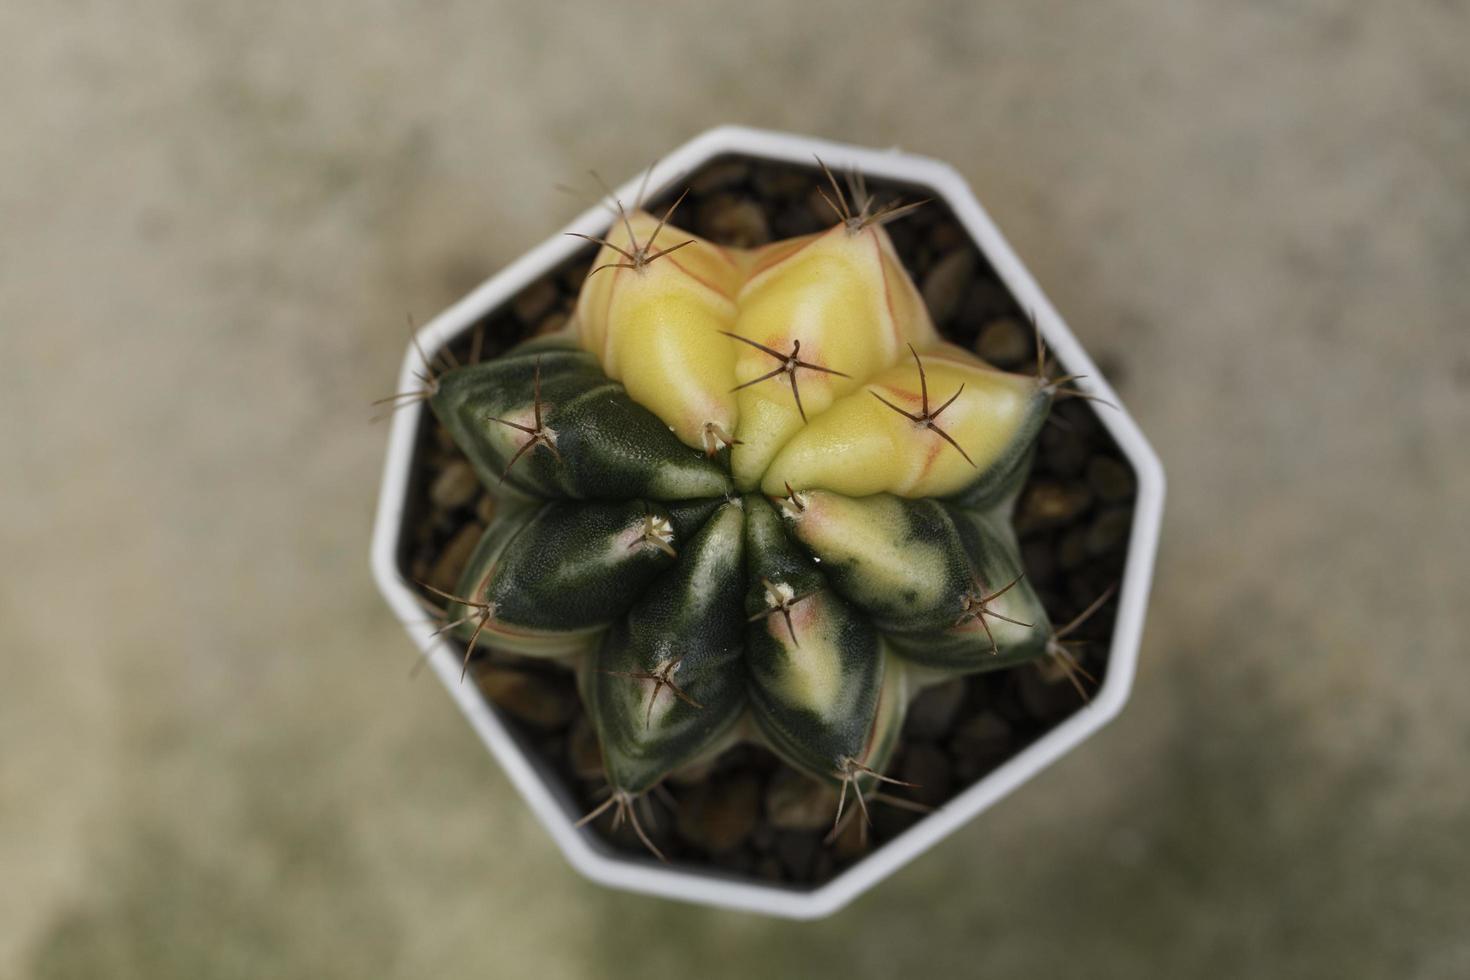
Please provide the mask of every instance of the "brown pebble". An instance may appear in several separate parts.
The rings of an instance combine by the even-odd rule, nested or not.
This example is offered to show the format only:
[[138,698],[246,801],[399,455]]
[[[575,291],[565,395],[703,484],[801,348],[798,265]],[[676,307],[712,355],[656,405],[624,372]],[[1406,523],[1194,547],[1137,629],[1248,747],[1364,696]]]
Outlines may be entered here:
[[1056,559],[1054,543],[1046,538],[1036,539],[1023,540],[1021,547],[1023,566],[1029,582],[1034,586],[1047,586],[1054,580],[1056,571]]
[[1085,485],[1078,483],[1064,483],[1040,480],[1029,485],[1023,495],[1014,525],[1019,533],[1064,525],[1085,512],[1092,502],[1091,492]]
[[[592,268],[590,260],[578,262],[562,270],[558,278],[562,286],[570,292],[575,293],[579,292],[584,281]],[[589,250],[594,246],[588,246]]]
[[957,757],[978,762],[993,763],[1009,753],[1012,742],[1011,727],[1003,718],[991,711],[986,711],[967,720],[958,727],[949,743],[951,753]]
[[985,361],[997,367],[1012,370],[1025,364],[1033,355],[1031,331],[1014,318],[1002,317],[990,321],[982,328],[975,345],[975,352]]
[[778,211],[772,220],[773,235],[778,239],[794,238],[821,231],[831,226],[832,221],[824,221],[813,216],[807,208],[799,205],[794,205]]
[[965,321],[984,323],[1000,317],[1012,315],[1014,311],[1014,306],[1009,293],[998,280],[987,278],[980,278],[973,281],[966,292],[961,315]]
[[480,498],[476,506],[476,514],[480,521],[487,526],[492,520],[496,512],[496,502],[494,497],[488,493],[484,493]]
[[571,729],[567,742],[567,751],[568,761],[576,776],[583,779],[597,779],[603,777],[604,771],[601,749],[595,732],[586,714],[579,714]]
[[[1046,722],[1054,722],[1070,715],[1085,702],[1059,664],[1049,658],[1038,662],[1034,668],[1017,670],[1016,688],[1022,704],[1034,718]],[[1080,676],[1076,679],[1085,686],[1090,683]]]
[[754,829],[759,815],[760,789],[758,781],[751,775],[736,775],[729,778],[710,782],[694,787],[679,800],[676,818],[676,827],[679,835],[689,843],[715,854],[732,851],[747,839]]
[[1072,478],[1082,475],[1088,458],[1089,449],[1087,441],[1083,434],[1062,411],[1070,406],[1062,405],[1053,407],[1053,412],[1059,421],[1042,429],[1039,453],[1041,468],[1057,477]]
[[1075,569],[1085,563],[1089,557],[1087,545],[1087,530],[1083,528],[1073,528],[1063,536],[1057,547],[1057,558],[1058,564],[1063,571],[1069,571]]
[[1086,550],[1090,555],[1101,556],[1121,547],[1125,544],[1132,523],[1132,510],[1126,507],[1107,509],[1097,517],[1088,529],[1085,541]]
[[809,880],[816,858],[822,849],[820,833],[787,831],[777,835],[774,847],[776,855],[791,877],[797,880]]
[[475,522],[470,522],[460,529],[444,547],[428,575],[427,583],[438,590],[453,593],[463,570],[474,548],[484,533],[484,527]]
[[1131,500],[1135,492],[1136,486],[1133,472],[1129,466],[1116,458],[1101,455],[1092,457],[1087,466],[1087,482],[1104,502],[1115,503]]
[[785,830],[813,830],[831,826],[836,810],[836,795],[829,787],[788,767],[782,767],[772,778],[766,791],[765,810],[767,818],[773,826]]
[[698,171],[688,183],[690,193],[697,195],[702,195],[725,189],[743,182],[749,174],[750,168],[747,161],[739,159],[729,159],[714,162]]
[[534,335],[541,336],[557,333],[565,327],[569,319],[568,313],[560,312],[553,312],[542,319],[534,331]]
[[935,223],[928,239],[936,249],[944,251],[969,242],[968,236],[962,227],[952,220],[942,218]]
[[556,302],[558,295],[555,281],[550,278],[543,278],[523,289],[512,301],[512,309],[518,319],[525,325],[533,324],[550,311]]
[[911,743],[905,752],[900,779],[916,785],[912,788],[899,788],[900,792],[895,794],[909,797],[929,806],[937,806],[949,798],[951,786],[951,768],[949,760],[943,751],[929,743]]
[[758,859],[755,870],[757,875],[766,880],[774,882],[779,882],[785,879],[784,869],[779,859],[773,856],[768,855]]
[[811,178],[807,173],[800,170],[775,167],[759,167],[751,175],[752,183],[756,191],[761,197],[787,199],[798,196],[809,189]]
[[539,728],[554,729],[567,725],[579,710],[579,702],[571,680],[560,681],[547,674],[487,664],[475,672],[476,681],[489,700],[514,718]]
[[465,460],[454,460],[444,467],[432,483],[429,493],[431,502],[437,507],[448,510],[456,509],[471,504],[480,488],[479,481],[471,466]]
[[952,726],[965,698],[966,687],[963,678],[956,678],[925,688],[912,700],[907,710],[904,726],[905,736],[918,739],[935,739],[943,737]]
[[[863,813],[860,810],[850,817],[844,816],[845,823],[835,839],[830,846],[833,856],[842,861],[850,861],[859,857],[871,849],[872,839],[871,828],[867,826]],[[885,804],[868,802],[869,807],[886,805]],[[855,801],[849,800],[849,805],[854,805]]]
[[737,247],[752,247],[768,243],[771,236],[763,209],[751,200],[722,193],[705,202],[699,209],[699,223],[706,236],[718,244]]
[[976,258],[971,248],[963,247],[954,250],[940,258],[924,277],[921,292],[933,320],[938,324],[946,323],[958,309],[976,269]]

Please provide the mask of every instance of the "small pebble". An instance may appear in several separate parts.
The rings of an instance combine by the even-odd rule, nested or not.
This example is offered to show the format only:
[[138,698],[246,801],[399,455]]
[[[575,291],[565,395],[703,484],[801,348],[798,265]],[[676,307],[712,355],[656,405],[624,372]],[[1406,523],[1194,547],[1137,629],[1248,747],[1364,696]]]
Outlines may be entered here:
[[967,720],[958,727],[949,743],[949,749],[957,759],[987,769],[1008,756],[1013,744],[1011,727],[1002,717],[992,711],[986,711]]
[[567,725],[581,708],[574,687],[569,679],[560,682],[547,674],[487,664],[476,672],[476,679],[481,689],[490,701],[516,719],[542,729],[555,729]]
[[945,753],[931,744],[919,742],[910,744],[906,749],[900,778],[916,785],[912,788],[898,788],[894,795],[899,795],[914,799],[928,806],[940,805],[951,796],[951,765]]
[[496,512],[496,502],[494,497],[488,493],[484,493],[480,498],[476,506],[476,515],[482,523],[488,526],[492,520]]
[[479,481],[471,466],[465,460],[454,460],[445,467],[434,480],[430,489],[430,501],[437,507],[448,510],[456,509],[470,504],[480,489]]
[[1013,314],[1014,306],[1009,293],[997,279],[981,278],[973,281],[965,295],[962,315],[964,320],[983,323],[997,318]]
[[557,333],[565,327],[569,318],[566,312],[553,312],[542,319],[537,325],[534,331],[534,335],[541,336]]
[[934,225],[930,234],[930,242],[937,250],[948,250],[965,243],[969,243],[968,236],[962,227],[954,221],[946,218],[941,218]]
[[1054,416],[1061,421],[1043,427],[1040,440],[1039,467],[1058,477],[1075,478],[1082,474],[1087,463],[1089,450],[1086,438],[1062,411],[1067,405],[1053,407]]
[[783,881],[785,877],[784,870],[779,859],[774,856],[768,855],[758,859],[755,870],[756,874],[766,880],[773,882]]
[[749,176],[750,168],[748,161],[740,159],[728,159],[711,163],[696,173],[687,185],[691,193],[697,195],[709,194],[741,183]]
[[773,235],[778,239],[798,237],[820,231],[834,223],[829,221],[824,222],[814,217],[805,206],[792,206],[778,211],[772,222]]
[[567,742],[568,761],[573,771],[580,779],[598,779],[604,775],[603,761],[600,746],[588,716],[584,713],[578,715],[571,729]]
[[1101,556],[1123,546],[1131,529],[1132,517],[1132,509],[1125,507],[1115,507],[1104,511],[1093,521],[1086,534],[1085,545],[1087,552],[1094,556]]
[[434,564],[427,578],[427,583],[440,591],[453,593],[470,555],[484,532],[484,527],[475,522],[470,522],[461,528],[444,547]]
[[[1039,662],[1032,670],[1023,668],[1016,671],[1016,688],[1023,705],[1034,719],[1050,723],[1067,717],[1084,704],[1084,700],[1059,664],[1048,660]],[[1092,684],[1078,675],[1077,680],[1084,686],[1084,690],[1089,689]]]
[[959,307],[967,286],[973,278],[977,263],[973,251],[967,247],[960,247],[946,254],[935,263],[923,280],[921,291],[924,300],[935,323],[941,325],[950,320]]
[[814,831],[804,832],[785,831],[777,835],[774,847],[776,855],[791,877],[797,880],[809,880],[818,854],[822,846],[821,841],[822,833]]
[[1023,565],[1029,582],[1034,586],[1046,586],[1054,580],[1056,572],[1055,543],[1047,538],[1023,540],[1021,547]]
[[772,239],[763,209],[751,200],[723,194],[710,199],[700,207],[698,221],[706,236],[718,244],[746,248],[765,244]]
[[1030,329],[1011,317],[1002,317],[988,321],[981,331],[975,346],[975,351],[980,358],[993,365],[1008,370],[1012,370],[1022,366],[1034,356]]
[[956,678],[927,687],[918,694],[909,705],[904,725],[904,732],[907,737],[918,739],[937,739],[943,737],[952,727],[965,698],[966,686],[963,678]]
[[1092,502],[1092,494],[1085,484],[1073,483],[1062,483],[1051,481],[1036,481],[1029,486],[1023,494],[1015,522],[1018,533],[1060,526],[1066,524],[1085,512]]
[[[835,858],[841,861],[849,862],[859,857],[871,849],[872,843],[872,832],[860,810],[850,818],[844,816],[845,823],[835,839],[828,847]],[[869,807],[887,805],[882,803],[870,803]]]
[[711,863],[716,867],[740,876],[748,876],[752,874],[757,862],[756,856],[749,848],[737,848],[711,854]]
[[558,280],[563,287],[573,294],[578,293],[592,266],[590,259],[574,263],[561,271]]
[[1134,496],[1136,485],[1133,472],[1129,466],[1118,459],[1108,456],[1099,455],[1093,457],[1087,465],[1087,481],[1099,498],[1108,503],[1117,503],[1129,500]]
[[1062,537],[1057,549],[1057,558],[1058,564],[1063,571],[1070,571],[1077,568],[1086,562],[1089,556],[1087,545],[1087,530],[1083,528],[1073,528]]
[[797,197],[807,191],[811,184],[812,178],[806,173],[800,170],[775,167],[759,167],[751,174],[751,180],[755,190],[760,197],[787,199]]
[[836,796],[829,787],[784,765],[772,778],[766,791],[765,806],[766,817],[774,827],[785,830],[811,830],[830,827],[836,811]]
[[512,301],[512,309],[518,319],[525,325],[533,324],[550,311],[556,302],[558,295],[555,281],[549,277],[541,279],[522,290]]
[[679,800],[676,818],[677,833],[686,841],[714,854],[732,851],[747,839],[753,831],[759,815],[760,799],[760,786],[756,777],[746,774],[737,774],[694,787]]

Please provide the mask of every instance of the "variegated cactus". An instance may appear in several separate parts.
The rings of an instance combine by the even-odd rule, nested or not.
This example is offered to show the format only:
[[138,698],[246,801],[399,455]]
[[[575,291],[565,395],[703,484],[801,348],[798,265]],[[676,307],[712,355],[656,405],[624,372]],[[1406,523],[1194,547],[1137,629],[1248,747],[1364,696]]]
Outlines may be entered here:
[[498,501],[497,515],[471,556],[446,613],[471,652],[477,643],[526,655],[574,659],[613,793],[606,804],[621,810],[663,778],[744,736],[762,740],[791,765],[860,799],[881,779],[910,697],[928,679],[1012,666],[1063,650],[1022,570],[1009,515],[1041,425],[1066,379],[1004,373],[940,339],[883,226],[906,208],[874,212],[868,200],[847,201],[832,181],[837,224],[824,232],[747,251],[717,247],[644,212],[622,213],[601,245],[567,331],[526,342],[494,360],[449,370],[428,383],[431,407]]

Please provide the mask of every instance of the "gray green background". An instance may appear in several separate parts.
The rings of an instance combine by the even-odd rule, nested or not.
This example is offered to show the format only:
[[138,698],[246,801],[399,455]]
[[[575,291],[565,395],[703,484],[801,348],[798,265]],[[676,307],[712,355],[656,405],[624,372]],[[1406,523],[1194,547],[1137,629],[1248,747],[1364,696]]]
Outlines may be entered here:
[[[1265,976],[1463,977],[1470,973],[1470,519],[1470,8],[1459,2],[792,3],[162,2],[8,0],[0,15],[0,704],[0,977]],[[1171,498],[1137,687],[1128,711],[1103,734],[835,918],[805,927],[614,894],[583,882],[567,867],[432,679],[407,680],[412,648],[368,581],[367,540],[386,434],[365,406],[392,386],[410,312],[422,321],[556,228],[584,204],[554,189],[593,168],[618,181],[703,128],[732,120],[942,156],[963,172],[1086,346],[1120,369],[1114,381],[1169,467]]]

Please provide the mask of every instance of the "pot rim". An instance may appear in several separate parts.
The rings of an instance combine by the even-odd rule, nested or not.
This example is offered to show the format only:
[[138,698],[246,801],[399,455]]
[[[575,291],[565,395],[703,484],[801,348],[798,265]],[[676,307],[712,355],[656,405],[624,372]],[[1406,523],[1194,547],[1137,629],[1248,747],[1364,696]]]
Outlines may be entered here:
[[[459,655],[439,636],[399,571],[397,559],[415,439],[424,405],[418,401],[393,414],[371,546],[371,567],[378,588],[455,702],[570,863],[587,878],[613,888],[711,906],[805,920],[829,916],[1010,793],[1107,724],[1125,705],[1133,682],[1161,524],[1165,484],[1162,463],[1125,407],[986,213],[960,173],[948,163],[891,149],[870,149],[812,137],[729,125],[709,129],[659,160],[646,173],[651,198],[715,157],[740,156],[807,164],[817,155],[835,171],[848,169],[917,186],[944,200],[1021,306],[1031,311],[1047,344],[1069,371],[1087,374],[1090,389],[1119,408],[1097,414],[1136,473],[1137,495],[1106,675],[1093,699],[1010,759],[862,860],[813,890],[759,882],[717,871],[697,872],[612,850],[589,829],[573,826],[580,815],[575,802],[524,748],[475,685],[460,682]],[[602,234],[612,220],[599,201],[564,228],[488,279],[418,330],[416,340],[430,358],[482,318],[585,245],[565,233]],[[400,371],[398,391],[413,390],[419,354],[410,343]],[[631,200],[646,177],[642,171],[615,190],[619,197]]]

